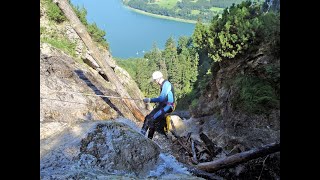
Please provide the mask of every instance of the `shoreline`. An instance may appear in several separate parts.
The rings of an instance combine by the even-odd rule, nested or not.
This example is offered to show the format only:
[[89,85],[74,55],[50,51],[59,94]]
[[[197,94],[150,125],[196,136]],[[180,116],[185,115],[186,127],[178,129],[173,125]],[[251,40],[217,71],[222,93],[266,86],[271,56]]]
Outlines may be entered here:
[[181,22],[193,24],[196,24],[197,22],[198,21],[191,20],[187,20],[179,18],[172,17],[161,15],[151,13],[147,12],[137,9],[124,5],[123,5],[124,7],[137,13],[153,17],[163,19],[171,20]]

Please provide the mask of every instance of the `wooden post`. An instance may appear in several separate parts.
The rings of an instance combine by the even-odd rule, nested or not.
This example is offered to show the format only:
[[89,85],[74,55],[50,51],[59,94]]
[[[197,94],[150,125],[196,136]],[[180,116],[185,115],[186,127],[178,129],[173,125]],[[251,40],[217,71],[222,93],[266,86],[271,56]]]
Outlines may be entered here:
[[[129,94],[127,92],[123,86],[118,79],[112,68],[111,68],[107,62],[107,60],[112,57],[106,57],[106,60],[103,59],[99,50],[95,44],[92,40],[84,25],[81,23],[77,16],[68,2],[68,0],[54,0],[62,11],[66,17],[69,21],[71,25],[75,30],[80,37],[91,53],[92,56],[105,74],[110,82],[116,86],[117,92],[120,96],[126,98],[130,98]],[[135,118],[139,120],[140,121],[144,121],[144,119],[145,115],[140,111],[134,101],[125,99],[121,99],[127,106],[133,114]]]

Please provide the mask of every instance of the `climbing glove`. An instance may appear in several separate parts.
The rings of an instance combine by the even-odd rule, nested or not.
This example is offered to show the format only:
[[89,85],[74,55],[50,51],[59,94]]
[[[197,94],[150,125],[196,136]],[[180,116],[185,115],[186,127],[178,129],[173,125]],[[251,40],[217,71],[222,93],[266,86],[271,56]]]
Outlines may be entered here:
[[145,98],[142,100],[146,103],[149,103],[151,99],[149,98]]

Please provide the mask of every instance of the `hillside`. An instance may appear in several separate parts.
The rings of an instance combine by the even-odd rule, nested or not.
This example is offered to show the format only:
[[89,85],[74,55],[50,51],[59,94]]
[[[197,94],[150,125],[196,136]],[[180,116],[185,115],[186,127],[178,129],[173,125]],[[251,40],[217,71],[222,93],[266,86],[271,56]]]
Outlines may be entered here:
[[223,12],[224,8],[231,6],[233,4],[238,4],[246,0],[180,0],[182,1],[176,0],[151,0],[147,1],[141,0],[123,0],[123,3],[128,6],[135,9],[142,10],[142,11],[154,14],[171,17],[188,20],[192,20],[195,23],[199,18],[203,22],[209,23],[214,16],[219,15]]

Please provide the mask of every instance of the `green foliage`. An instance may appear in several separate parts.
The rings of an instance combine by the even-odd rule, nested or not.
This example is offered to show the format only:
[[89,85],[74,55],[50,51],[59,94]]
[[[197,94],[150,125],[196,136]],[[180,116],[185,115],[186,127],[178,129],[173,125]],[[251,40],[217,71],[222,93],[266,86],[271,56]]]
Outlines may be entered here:
[[144,58],[131,58],[123,60],[121,59],[116,59],[118,65],[126,70],[137,84],[139,88],[146,97],[157,97],[159,94],[159,86],[154,83],[149,80],[151,80],[151,76],[153,72],[156,68],[156,65],[154,61]]
[[182,36],[178,39],[177,52],[178,54],[181,53],[181,52],[183,48],[187,48],[191,47],[192,42],[192,38],[186,36]]
[[255,5],[248,1],[240,4],[236,6],[232,6],[224,11],[221,18],[215,17],[212,22],[210,26],[210,30],[208,40],[208,49],[209,55],[215,62],[220,61],[223,59],[231,59],[235,57],[235,56],[244,52],[254,43],[255,39],[255,34],[258,29],[261,25],[261,23],[258,18],[260,10],[260,6]]
[[195,29],[192,35],[192,39],[193,45],[198,51],[205,50],[206,50],[208,42],[209,31],[208,27],[201,23],[201,21],[198,21],[195,27]]
[[42,26],[40,26],[40,35],[45,33],[46,31],[46,27]]
[[250,51],[255,51],[258,46],[262,43],[269,44],[272,53],[276,56],[280,56],[280,14],[271,12],[267,13],[263,13],[261,9],[261,4],[254,3],[247,1],[237,5],[238,6],[233,5],[230,7],[225,9],[221,17],[214,17],[208,26],[204,25],[199,21],[196,25],[194,32],[192,36],[194,47],[200,52],[207,52],[210,58],[217,62],[224,60],[229,60],[246,53]]
[[193,99],[191,103],[191,108],[194,108],[198,105],[199,101],[198,99]]
[[[198,72],[197,70],[198,66],[199,57],[196,51],[192,46],[192,41],[190,37],[179,37],[178,46],[172,36],[167,41],[164,50],[161,50],[154,44],[152,49],[148,52],[145,53],[144,58],[136,59],[121,60],[117,60],[120,66],[127,70],[134,79],[140,89],[146,97],[158,97],[160,93],[159,85],[153,82],[150,82],[152,73],[157,70],[159,70],[164,74],[164,78],[169,80],[173,84],[175,91],[176,100],[179,101],[181,98],[182,103],[178,102],[176,103],[182,106],[176,108],[186,107],[189,106],[191,101],[188,97],[192,96],[192,90],[194,89],[194,85],[197,80]],[[187,97],[187,99],[182,99]]]
[[238,88],[239,88],[237,93],[232,99],[232,105],[234,109],[236,109],[244,111],[251,114],[255,114],[268,113],[270,109],[278,108],[279,106],[279,99],[276,94],[274,89],[272,87],[267,81],[260,79],[256,77],[248,76],[241,76],[236,78],[234,82]]
[[[244,2],[240,4],[232,6],[224,11],[221,17],[216,17],[212,19],[211,24],[205,26],[199,19],[191,38],[187,37],[179,37],[177,45],[172,36],[166,42],[164,50],[160,50],[154,45],[151,51],[146,53],[144,58],[135,61],[134,65],[127,61],[127,68],[133,69],[130,74],[134,74],[134,78],[142,92],[148,97],[157,97],[159,94],[159,86],[149,82],[152,72],[156,70],[161,70],[174,86],[176,94],[177,104],[177,109],[184,109],[191,105],[192,109],[198,102],[198,98],[207,88],[208,83],[214,78],[220,67],[219,65],[221,60],[230,60],[236,57],[258,48],[261,43],[265,43],[272,47],[280,52],[280,25],[280,15],[276,13],[263,13],[259,5],[248,2]],[[234,80],[229,80],[229,85],[236,84],[236,88],[235,96],[231,98],[233,109],[255,114],[268,113],[270,109],[279,108],[280,93],[280,66],[275,64],[265,65],[265,73],[262,79],[251,76],[243,76],[239,77]],[[139,68],[131,68],[134,66]]]
[[82,23],[83,25],[87,26],[88,24],[86,17],[87,15],[87,10],[83,7],[75,6],[71,4],[72,7],[77,16]]
[[[229,7],[233,4],[238,4],[246,0],[178,0],[125,0],[122,2],[126,5],[136,9],[142,10],[146,12],[172,17],[196,21],[200,18],[205,22],[209,22],[213,17],[222,13],[223,9]],[[256,2],[259,2],[259,0],[252,0]]]
[[279,81],[280,81],[280,65],[276,64],[272,64],[265,66],[265,69],[267,73],[269,79],[273,79],[271,80],[276,83]]
[[280,97],[280,64],[270,64],[266,66],[265,65],[265,70],[267,75],[267,79],[274,88],[278,97]]
[[195,90],[194,88],[192,91],[186,94],[181,98],[179,100],[177,103],[176,110],[185,110],[190,108],[191,105],[191,108],[197,107],[195,106],[198,104],[198,100],[199,96]]
[[94,41],[100,44],[108,50],[109,50],[109,45],[105,39],[106,32],[98,27],[95,23],[89,24],[86,18],[87,14],[87,10],[83,7],[75,6],[71,4],[72,7],[74,11],[82,23],[84,25],[85,25],[90,35]]
[[94,24],[89,24],[87,27],[89,33],[95,42],[101,43],[100,44],[108,49],[109,49],[108,44],[104,38],[104,37],[106,34],[104,30],[99,29],[97,25],[95,24],[97,23],[92,23]]
[[177,78],[172,75],[176,75],[177,69],[174,64],[178,63],[177,62],[177,49],[173,37],[171,37],[166,41],[165,45],[165,49],[162,53],[162,57],[165,59],[167,68],[168,78],[172,83],[176,83],[178,82]]
[[[69,0],[69,2],[79,19],[82,23],[87,29],[90,35],[94,41],[98,43],[104,47],[108,50],[109,50],[109,45],[105,39],[105,35],[106,35],[105,31],[100,29],[96,24],[96,23],[91,24],[87,22],[86,15],[87,17],[87,10],[83,7],[76,6],[72,5]],[[43,2],[47,9],[47,13],[50,20],[52,20],[58,23],[60,23],[66,20],[66,18],[63,13],[57,5],[51,0],[43,0]],[[45,31],[40,30],[41,33]]]
[[[261,6],[250,2],[243,2],[242,4],[225,9],[221,17],[214,17],[208,26],[203,24],[199,21],[196,25],[194,32],[192,36],[193,41],[193,45],[201,55],[200,62],[198,70],[199,74],[197,83],[196,94],[202,94],[202,91],[206,91],[207,83],[211,81],[215,76],[217,70],[215,64],[229,64],[227,63],[221,63],[218,61],[233,60],[237,56],[246,55],[256,51],[262,45],[266,45],[270,48],[265,50],[278,58],[280,54],[280,13],[272,12],[265,13],[260,10]],[[257,114],[264,113],[268,113],[270,109],[279,108],[280,92],[280,65],[272,63],[264,66],[266,70],[260,69],[260,78],[251,76],[242,76],[231,82],[224,82],[230,85],[235,83],[239,89],[232,98],[232,104],[235,109],[249,113]],[[214,63],[208,63],[203,54],[208,54]],[[205,68],[211,65],[211,69]]]
[[209,22],[213,17],[222,12],[222,9],[234,3],[238,4],[239,3],[245,0],[210,0],[212,1],[206,0],[194,0],[196,1],[188,0],[156,0],[158,1],[152,0],[145,1],[141,0],[124,0],[124,4],[136,9],[142,10],[150,13],[173,17],[190,20],[194,20],[195,21],[200,18],[204,20],[205,22]]
[[158,4],[160,7],[169,8],[170,9],[174,7],[178,1],[179,0],[159,0],[154,3]]
[[262,22],[262,25],[259,30],[260,36],[269,46],[270,52],[276,57],[280,57],[280,13],[279,13],[270,12],[265,14],[260,17],[260,21]]
[[72,42],[65,38],[51,37],[45,37],[40,39],[41,42],[45,42],[52,45],[54,47],[63,51],[67,54],[71,55],[72,57],[76,57],[76,51],[75,53],[76,44]]
[[66,18],[63,13],[57,5],[51,0],[46,0],[45,3],[47,7],[47,14],[50,20],[54,21],[58,23],[61,23],[66,20]]
[[118,65],[122,68],[126,70],[128,72],[130,76],[134,78],[135,74],[135,73],[137,70],[136,65],[136,61],[139,59],[133,59],[135,58],[129,59],[122,59],[114,57],[114,61],[115,60],[117,65]]
[[212,78],[212,74],[211,69],[208,69],[206,73],[199,77],[199,82],[198,87],[200,94],[202,94],[204,90],[205,90],[207,85],[210,81]]

